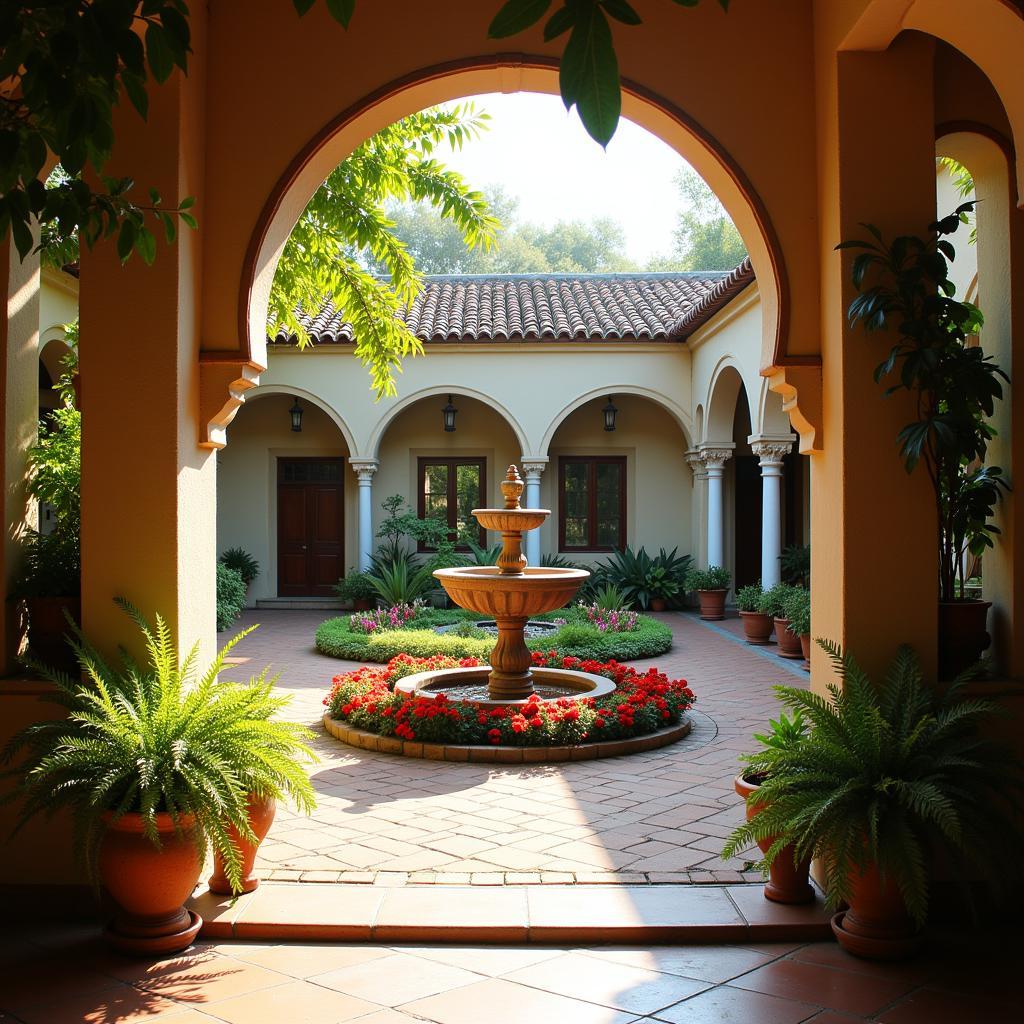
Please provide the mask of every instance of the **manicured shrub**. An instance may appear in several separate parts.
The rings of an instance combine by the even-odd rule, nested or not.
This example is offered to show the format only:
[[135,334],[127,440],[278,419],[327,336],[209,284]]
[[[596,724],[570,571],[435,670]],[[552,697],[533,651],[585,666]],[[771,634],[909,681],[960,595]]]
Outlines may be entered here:
[[246,596],[246,585],[240,573],[219,561],[216,567],[216,615],[218,632],[227,630],[238,617],[245,604]]
[[706,591],[727,589],[731,581],[731,575],[727,569],[719,566],[710,566],[706,569],[690,568],[686,574],[685,585],[687,591]]
[[[696,698],[684,679],[672,680],[654,668],[642,674],[614,661],[602,662],[533,653],[535,667],[566,668],[604,676],[617,682],[616,693],[600,698],[583,697],[544,702],[534,697],[526,705],[486,708],[444,697],[425,698],[393,692],[394,683],[406,674],[455,666],[447,659],[419,660],[403,657],[381,668],[364,668],[335,677],[332,688],[323,703],[334,718],[375,734],[422,742],[522,746],[574,745],[643,736],[679,721]],[[474,667],[474,658],[459,662],[463,667]]]
[[762,599],[764,593],[760,582],[754,584],[750,584],[739,589],[736,595],[736,601],[738,610],[742,612],[759,612]]

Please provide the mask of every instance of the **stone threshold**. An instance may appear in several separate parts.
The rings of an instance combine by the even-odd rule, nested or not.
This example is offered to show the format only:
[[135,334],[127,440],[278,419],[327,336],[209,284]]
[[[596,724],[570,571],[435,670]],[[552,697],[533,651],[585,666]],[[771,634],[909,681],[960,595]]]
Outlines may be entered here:
[[804,942],[831,939],[829,918],[820,895],[813,904],[793,908],[764,900],[762,887],[751,885],[699,886],[666,885],[652,886],[345,886],[270,882],[248,895],[232,898],[201,892],[188,905],[203,917],[202,938],[219,940],[472,943],[487,944],[567,943],[582,944],[703,944],[789,941]]

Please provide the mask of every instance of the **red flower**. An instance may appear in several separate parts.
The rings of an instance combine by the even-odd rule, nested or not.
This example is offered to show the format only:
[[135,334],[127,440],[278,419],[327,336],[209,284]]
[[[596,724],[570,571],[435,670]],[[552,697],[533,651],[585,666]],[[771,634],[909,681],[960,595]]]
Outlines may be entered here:
[[494,728],[488,731],[487,736],[491,744],[499,744],[501,740],[501,730]]

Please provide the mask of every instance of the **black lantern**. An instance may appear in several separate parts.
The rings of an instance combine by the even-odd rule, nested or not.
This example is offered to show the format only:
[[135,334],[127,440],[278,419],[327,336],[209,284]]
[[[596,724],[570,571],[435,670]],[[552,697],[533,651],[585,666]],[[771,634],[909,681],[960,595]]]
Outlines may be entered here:
[[452,396],[449,394],[447,404],[443,408],[443,428],[445,432],[454,432],[456,428],[455,423],[455,418],[458,411],[452,402]]
[[296,396],[294,402],[289,411],[291,420],[291,430],[294,432],[301,432],[302,428],[302,419],[304,411]]
[[606,404],[602,409],[604,420],[604,430],[609,432],[616,430],[616,424],[615,422],[618,410],[614,404],[610,395]]

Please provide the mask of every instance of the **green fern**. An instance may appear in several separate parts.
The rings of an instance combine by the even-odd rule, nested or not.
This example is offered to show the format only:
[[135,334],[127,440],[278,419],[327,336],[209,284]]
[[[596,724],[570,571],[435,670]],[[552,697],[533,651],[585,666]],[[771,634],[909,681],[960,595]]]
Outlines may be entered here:
[[721,856],[734,857],[760,840],[773,840],[761,864],[764,869],[791,843],[795,862],[814,856],[823,862],[830,907],[849,899],[851,874],[874,864],[897,885],[913,918],[923,924],[928,908],[929,865],[937,850],[996,881],[1012,876],[1019,852],[1020,824],[1015,807],[1021,791],[1021,775],[1007,751],[981,738],[979,725],[997,709],[986,701],[962,699],[960,692],[973,673],[966,673],[942,694],[926,685],[916,654],[908,647],[901,648],[880,687],[876,687],[852,657],[830,641],[817,641],[834,665],[841,685],[829,685],[829,699],[802,689],[774,687],[782,703],[808,723],[807,737],[749,758],[752,769],[766,769],[765,778],[751,798],[761,810],[731,834]]
[[5,764],[24,754],[17,767],[3,772],[21,783],[7,798],[22,798],[18,829],[34,816],[68,808],[74,821],[76,846],[93,876],[108,813],[115,821],[128,813],[140,813],[146,837],[159,848],[156,814],[167,812],[180,833],[182,818],[194,815],[196,844],[203,858],[211,847],[223,857],[229,882],[240,889],[240,857],[228,827],[251,840],[255,838],[247,819],[248,793],[290,799],[307,814],[315,805],[315,796],[300,760],[317,760],[305,742],[313,734],[302,726],[277,719],[290,698],[275,696],[266,668],[245,685],[218,680],[229,652],[253,627],[232,638],[200,676],[197,645],[180,664],[167,622],[158,615],[153,628],[131,603],[117,601],[143,634],[147,657],[144,669],[122,650],[122,666],[114,671],[72,623],[73,641],[83,678],[32,665],[56,686],[48,698],[68,711],[67,718],[33,724],[13,737],[0,756]]

